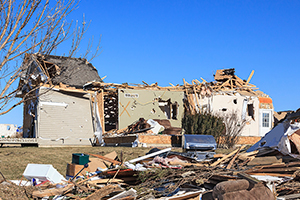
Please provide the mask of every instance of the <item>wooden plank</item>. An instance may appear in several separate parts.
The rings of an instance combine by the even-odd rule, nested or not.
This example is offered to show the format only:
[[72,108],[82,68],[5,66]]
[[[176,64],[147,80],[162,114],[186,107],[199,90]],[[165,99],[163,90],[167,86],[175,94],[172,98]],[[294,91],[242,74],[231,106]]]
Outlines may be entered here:
[[200,103],[199,102],[198,97],[194,83],[193,84],[194,95],[197,103],[198,110],[199,108],[199,113],[201,113]]
[[238,155],[238,159],[243,160],[245,160],[250,157],[255,155],[260,151],[256,150],[251,152],[246,153],[242,153]]
[[237,174],[238,176],[247,180],[250,182],[254,183],[255,184],[262,182],[262,181],[259,180],[253,177],[252,177],[249,175],[245,173],[242,172]]
[[226,169],[230,169],[232,165],[237,157],[242,147],[242,145],[238,150],[235,155],[230,161],[226,168]]
[[100,120],[103,132],[105,132],[105,125],[104,110],[104,98],[103,91],[102,89],[99,91],[97,91],[97,95],[96,96],[98,109],[100,117]]
[[106,186],[98,190],[86,198],[86,200],[98,200],[104,197],[113,192],[120,191],[122,191],[119,186],[115,185],[116,186],[109,185],[107,186]]
[[227,155],[224,154],[216,154],[212,156],[215,158],[222,158]]
[[[235,150],[230,153],[222,158],[211,164],[210,166],[215,166],[219,164],[220,163],[233,155],[237,152],[239,151],[239,148]],[[243,146],[240,150],[241,150],[246,146]]]
[[84,153],[95,157],[96,157],[105,161],[107,161],[111,163],[120,165],[122,163],[120,162],[109,158],[96,154]]
[[89,183],[94,184],[104,184],[108,183],[109,180],[111,184],[112,183],[120,183],[125,182],[121,179],[113,179],[115,180],[107,179],[97,179],[99,180],[95,180],[87,181],[87,183],[91,184]]
[[258,172],[262,173],[266,172],[266,173],[270,172],[268,173],[277,172],[294,172],[300,169],[300,167],[288,167],[286,168],[275,168],[259,169],[248,170],[245,172]]
[[32,196],[36,198],[42,198],[48,196],[48,197],[51,196],[61,195],[62,194],[67,193],[67,192],[72,190],[74,186],[73,184],[70,184],[68,185],[63,188],[56,188],[52,189],[54,188],[43,190],[37,190],[33,191]]
[[[194,114],[195,110],[194,106],[195,106],[192,102],[189,95],[188,90],[189,89],[185,88],[185,93],[187,97],[188,102],[188,106],[191,112],[191,114]],[[184,78],[183,79],[184,85],[186,88],[187,84]]]
[[252,172],[244,172],[251,175],[267,176],[284,177],[293,177],[293,174],[289,174],[275,173],[266,173]]
[[247,80],[246,85],[248,85],[254,73],[254,71],[253,69]]

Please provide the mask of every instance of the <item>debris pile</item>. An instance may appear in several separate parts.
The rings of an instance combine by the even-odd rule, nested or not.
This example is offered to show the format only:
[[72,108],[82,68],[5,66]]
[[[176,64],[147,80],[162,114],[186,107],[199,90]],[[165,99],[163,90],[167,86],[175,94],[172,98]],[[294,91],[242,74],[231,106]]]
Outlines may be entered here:
[[[296,158],[292,156],[284,154],[276,149],[269,147],[247,152],[247,146],[241,146],[227,154],[216,154],[211,158],[199,161],[185,153],[174,151],[170,148],[164,149],[151,149],[146,155],[127,161],[124,152],[117,156],[116,152],[112,152],[104,156],[98,154],[82,153],[74,153],[72,156],[72,163],[68,163],[67,176],[67,181],[63,178],[58,184],[54,180],[53,175],[46,170],[42,171],[46,174],[42,180],[41,171],[37,168],[42,166],[44,170],[47,166],[35,164],[36,176],[29,174],[33,171],[29,169],[31,165],[29,164],[24,172],[24,176],[31,180],[30,186],[22,186],[28,198],[59,199],[84,199],[88,200],[97,199],[120,199],[124,200],[133,199],[168,199],[172,200],[195,199],[262,199],[264,200],[298,198],[300,195],[300,161]],[[2,188],[4,183],[8,188],[7,184],[14,184],[9,181],[3,179]],[[23,185],[24,180],[15,184]]]

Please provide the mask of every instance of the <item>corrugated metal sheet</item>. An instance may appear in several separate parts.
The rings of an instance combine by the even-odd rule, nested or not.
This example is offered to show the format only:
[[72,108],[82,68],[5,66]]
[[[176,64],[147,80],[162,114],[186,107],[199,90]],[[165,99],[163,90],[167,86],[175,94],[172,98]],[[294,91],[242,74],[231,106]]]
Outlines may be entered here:
[[[42,141],[53,143],[55,141],[60,144],[81,144],[85,143],[89,144],[88,138],[93,138],[93,129],[91,107],[89,98],[80,94],[74,93],[62,93],[62,92],[44,89],[41,89],[40,93],[44,93],[40,98],[38,109],[39,110],[38,123],[38,137],[42,139]],[[81,137],[84,141],[80,141]],[[64,137],[64,140],[59,139]],[[43,92],[48,91],[45,93]]]

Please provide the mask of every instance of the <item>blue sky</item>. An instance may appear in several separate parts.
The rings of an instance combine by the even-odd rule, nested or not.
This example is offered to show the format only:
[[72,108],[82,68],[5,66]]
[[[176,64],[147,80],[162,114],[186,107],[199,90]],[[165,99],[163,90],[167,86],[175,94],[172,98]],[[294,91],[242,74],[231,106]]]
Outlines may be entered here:
[[[81,20],[84,13],[86,21],[91,23],[80,48],[83,53],[89,38],[94,37],[95,46],[100,35],[102,35],[101,40],[102,53],[91,62],[97,68],[100,76],[107,76],[103,81],[118,83],[140,83],[144,81],[150,84],[156,82],[163,87],[170,84],[182,84],[183,77],[189,82],[202,77],[208,81],[213,81],[213,74],[218,69],[235,68],[238,76],[243,79],[247,79],[252,70],[256,70],[251,82],[273,99],[275,111],[290,110],[295,110],[299,108],[300,91],[298,82],[300,61],[300,1],[279,0],[245,1],[223,1],[213,0],[209,1],[175,0],[128,1],[100,0],[81,0],[77,10],[70,14],[67,20]],[[22,124],[22,105],[10,113],[0,117],[0,123],[7,123]],[[55,52],[60,54],[67,50],[67,43]]]

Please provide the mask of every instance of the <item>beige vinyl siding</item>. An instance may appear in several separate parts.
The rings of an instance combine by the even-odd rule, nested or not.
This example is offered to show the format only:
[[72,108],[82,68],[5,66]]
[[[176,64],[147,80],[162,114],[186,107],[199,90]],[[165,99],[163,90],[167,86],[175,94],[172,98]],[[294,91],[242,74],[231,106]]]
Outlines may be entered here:
[[[88,139],[93,137],[93,128],[91,107],[89,98],[86,94],[70,93],[64,93],[62,92],[44,89],[41,89],[40,93],[43,94],[40,96],[38,108],[39,113],[38,120],[38,135],[40,144],[51,145],[59,144],[64,145],[86,145],[90,144]],[[60,140],[63,138],[65,140]],[[43,92],[48,91],[45,93]]]

